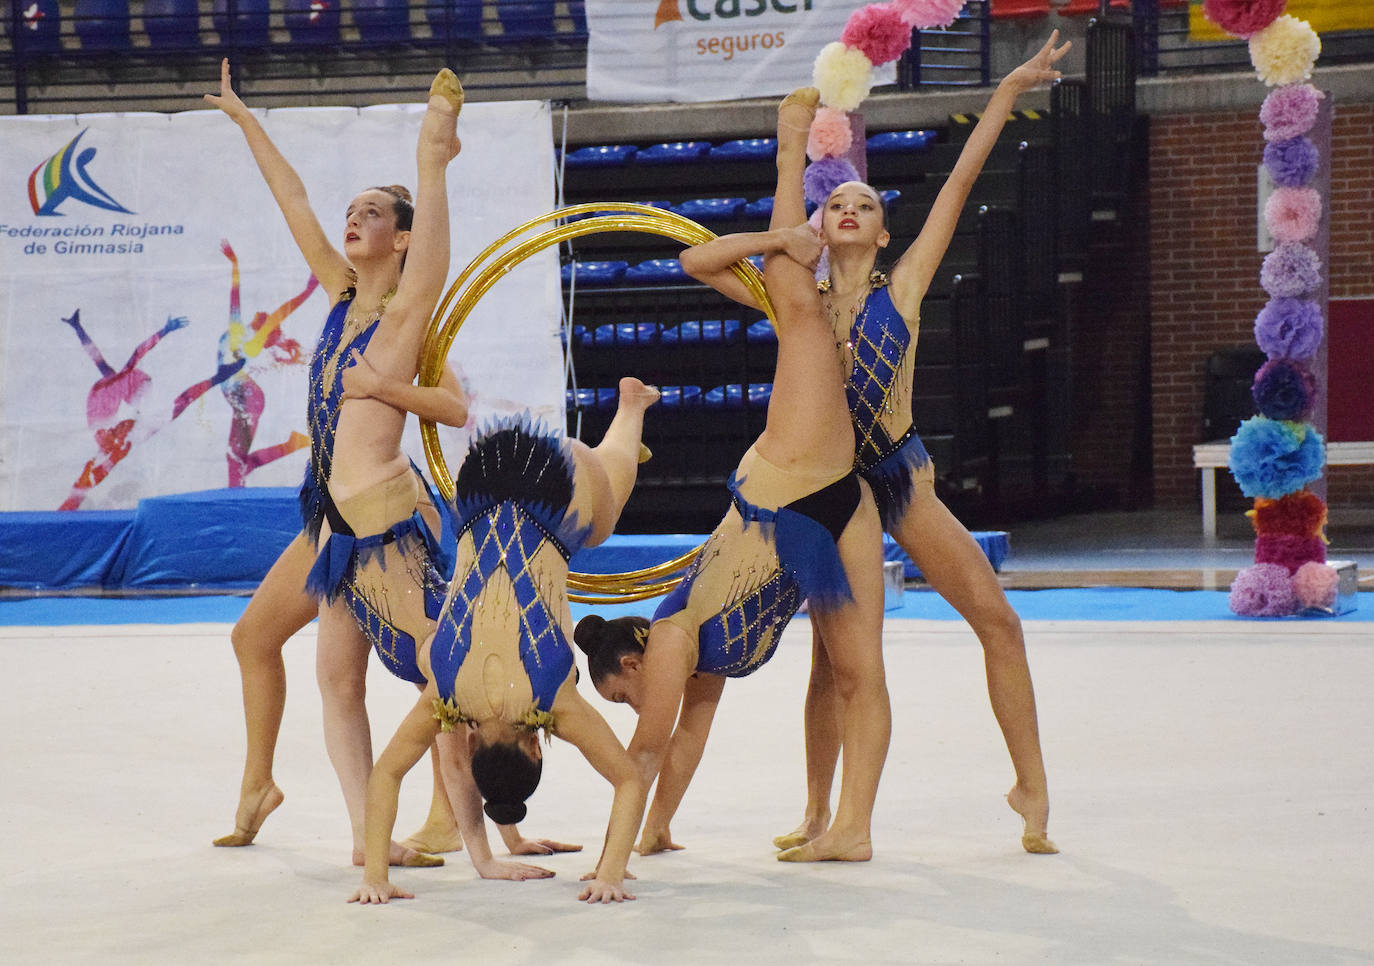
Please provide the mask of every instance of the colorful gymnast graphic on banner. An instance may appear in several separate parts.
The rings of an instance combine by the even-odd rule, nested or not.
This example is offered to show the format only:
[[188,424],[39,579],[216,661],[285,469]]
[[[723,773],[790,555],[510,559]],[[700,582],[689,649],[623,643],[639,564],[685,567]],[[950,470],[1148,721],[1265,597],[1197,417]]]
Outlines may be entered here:
[[99,208],[128,214],[132,214],[100,188],[86,169],[96,156],[98,150],[89,146],[76,155],[76,146],[87,131],[83,130],[58,152],[33,170],[28,183],[30,204],[35,214],[41,216],[57,216],[57,209],[64,201],[71,199]]
[[[817,52],[838,36],[856,5],[852,0],[586,0],[588,30],[587,93],[593,100],[698,102],[782,94],[808,81]],[[875,71],[874,83],[883,84],[895,81],[895,66],[888,65]]]
[[[295,486],[302,479],[306,450],[306,366],[329,310],[236,129],[216,110],[173,114],[0,117],[0,510],[129,509],[144,497],[237,486]],[[561,295],[556,251],[526,261],[495,285],[464,324],[450,358],[477,401],[474,419],[528,410],[555,425],[562,423]],[[453,166],[449,193],[454,230],[451,277],[491,240],[554,207],[552,131],[547,103],[526,101],[468,105],[461,122],[465,150]],[[306,183],[326,233],[341,247],[345,208],[358,191],[375,184],[413,184],[420,106],[288,109],[262,112],[263,124]],[[466,431],[446,432],[445,451],[457,457],[466,450]],[[417,462],[425,459],[414,429],[405,446]]]

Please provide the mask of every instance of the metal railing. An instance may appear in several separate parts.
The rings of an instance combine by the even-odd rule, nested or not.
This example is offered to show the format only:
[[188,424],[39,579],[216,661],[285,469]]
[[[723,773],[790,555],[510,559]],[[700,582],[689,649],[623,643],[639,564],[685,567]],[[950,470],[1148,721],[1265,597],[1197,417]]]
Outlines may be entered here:
[[[424,91],[438,66],[454,66],[474,100],[541,98],[570,102],[584,101],[587,25],[581,0],[431,0],[414,4],[384,0],[215,0],[211,3],[176,0],[5,0],[0,43],[0,113],[56,113],[115,110],[176,110],[217,84],[220,59],[229,58],[235,77],[260,105],[300,101],[303,92],[317,105],[407,100]],[[970,0],[962,17],[947,30],[915,31],[912,47],[898,64],[897,88],[986,85],[990,78],[989,0]]]

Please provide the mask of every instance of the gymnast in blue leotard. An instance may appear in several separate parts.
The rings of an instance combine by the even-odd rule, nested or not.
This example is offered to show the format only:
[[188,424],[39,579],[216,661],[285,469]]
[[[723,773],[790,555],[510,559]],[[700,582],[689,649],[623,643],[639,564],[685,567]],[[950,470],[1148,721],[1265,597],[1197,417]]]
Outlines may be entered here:
[[[272,777],[273,756],[285,703],[285,673],[281,653],[287,640],[317,617],[319,599],[306,589],[307,578],[317,561],[317,540],[326,520],[324,492],[334,478],[336,433],[348,385],[364,383],[372,370],[354,365],[377,331],[378,320],[400,278],[410,244],[413,210],[408,192],[397,186],[364,190],[348,207],[341,250],[332,243],[311,208],[301,179],[233,90],[226,61],[222,68],[220,92],[205,99],[237,123],[303,257],[333,305],[312,360],[307,415],[313,448],[301,494],[303,529],[274,563],[231,634],[242,678],[247,745],[234,831],[216,840],[216,846],[251,845],[263,821],[285,798]],[[369,628],[365,621],[323,637],[316,664],[325,713],[325,742],[343,787],[355,829],[354,860],[362,862],[362,801],[372,757],[366,710],[362,700],[368,629],[383,656],[405,652],[405,642],[379,621]],[[437,551],[441,517],[411,469],[414,500],[404,516],[419,515],[414,531],[402,545],[426,582],[448,567]],[[448,850],[461,844],[435,761],[436,784],[429,817],[419,839],[392,848],[391,860],[413,864],[440,864],[411,846]],[[431,401],[437,421],[461,423],[465,417],[457,377],[448,372]],[[350,591],[350,600],[361,608],[362,600]]]
[[[605,699],[630,704],[640,716],[629,750],[647,785],[658,780],[638,848],[645,853],[675,848],[668,828],[699,762],[726,679],[755,672],[773,655],[779,638],[802,599],[808,600],[811,622],[824,629],[844,692],[845,774],[826,857],[861,861],[871,857],[870,818],[890,733],[890,714],[881,654],[882,587],[874,581],[852,579],[881,570],[880,525],[868,485],[853,473],[854,436],[828,324],[811,274],[821,243],[807,226],[800,192],[778,191],[769,231],[717,245],[707,258],[737,248],[724,267],[756,251],[765,254],[765,285],[777,319],[778,355],[764,431],[744,455],[730,482],[731,504],[676,592],[663,601],[650,624],[633,629],[643,638],[636,649],[620,650],[612,638],[625,638],[624,628],[589,616],[579,624],[576,640],[588,653],[594,686]],[[779,107],[777,163],[782,186],[802,178],[807,127],[816,107],[817,93],[812,88],[790,94]],[[683,268],[695,275],[696,248],[682,253]],[[784,854],[786,860],[813,858],[804,854]]]
[[[456,565],[434,634],[421,648],[418,667],[430,683],[377,762],[367,791],[367,870],[353,899],[365,903],[411,896],[389,880],[385,855],[395,817],[400,780],[438,736],[468,768],[490,817],[503,825],[519,821],[543,771],[539,732],[574,743],[615,789],[605,846],[593,876],[578,898],[594,902],[633,899],[622,881],[645,801],[638,774],[605,720],[580,696],[569,636],[571,622],[566,585],[571,554],[608,537],[635,481],[644,411],[659,395],[629,376],[621,380],[619,408],[603,440],[596,448],[562,438],[524,416],[484,427],[470,445],[455,484],[455,515],[458,522]],[[455,800],[463,830],[481,821],[480,798]]]
[[[983,644],[990,701],[1010,752],[1017,779],[1006,800],[1023,817],[1022,846],[1029,852],[1057,851],[1046,835],[1049,806],[1033,691],[1020,624],[980,547],[935,495],[933,465],[914,428],[911,407],[920,304],[948,246],[967,196],[1019,94],[1059,75],[1053,67],[1070,45],[1055,47],[1055,33],[1035,56],[1003,78],[963,149],[917,238],[885,274],[874,267],[878,254],[890,241],[882,198],[862,181],[840,184],[821,207],[820,235],[829,253],[829,275],[819,283],[855,433],[854,467],[871,487],[885,528],[916,563],[925,579],[966,618]],[[774,840],[779,849],[821,851],[816,844],[830,823],[830,787],[841,746],[831,727],[838,701],[830,650],[825,645],[823,628],[815,627],[811,684],[805,701],[808,742],[808,803],[799,828]],[[748,305],[753,299],[728,269],[730,264],[751,252],[747,237],[727,237],[698,247],[688,272]],[[779,190],[801,195],[802,179],[780,171]]]

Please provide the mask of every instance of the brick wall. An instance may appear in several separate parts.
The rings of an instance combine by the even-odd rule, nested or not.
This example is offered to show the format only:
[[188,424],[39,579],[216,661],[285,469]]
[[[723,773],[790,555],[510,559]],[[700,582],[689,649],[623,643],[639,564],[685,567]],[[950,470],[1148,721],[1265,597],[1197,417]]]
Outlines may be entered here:
[[[1191,446],[1200,440],[1205,361],[1217,349],[1253,343],[1253,321],[1267,298],[1257,281],[1262,255],[1256,251],[1256,170],[1264,146],[1256,111],[1151,117],[1150,131],[1150,205],[1152,429],[1154,502],[1158,506],[1194,505],[1198,497],[1198,474],[1191,466]],[[1331,196],[1326,202],[1330,223],[1329,273],[1331,297],[1374,297],[1374,103],[1337,103],[1333,122]],[[1329,469],[1328,500],[1333,506],[1374,503],[1374,468],[1338,467]]]

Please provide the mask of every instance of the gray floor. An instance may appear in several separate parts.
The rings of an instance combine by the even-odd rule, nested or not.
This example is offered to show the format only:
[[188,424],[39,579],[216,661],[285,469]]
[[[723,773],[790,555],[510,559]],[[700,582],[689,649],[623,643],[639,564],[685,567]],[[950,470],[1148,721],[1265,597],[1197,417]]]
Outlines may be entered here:
[[[1006,574],[1094,571],[1168,571],[1237,570],[1253,564],[1256,535],[1241,510],[1219,511],[1217,538],[1203,536],[1198,509],[1081,514],[1008,525],[1011,551],[1001,570]],[[1374,576],[1374,509],[1333,508],[1328,523],[1328,560],[1355,560],[1362,578]],[[1374,590],[1374,584],[1362,580],[1362,586]]]
[[[587,853],[549,859],[557,879],[520,884],[477,881],[462,853],[441,869],[397,872],[416,899],[368,909],[344,903],[356,883],[342,801],[321,745],[311,630],[286,649],[290,690],[276,774],[288,797],[250,849],[214,850],[208,842],[231,826],[243,737],[237,678],[226,625],[0,628],[0,728],[5,744],[0,816],[6,842],[0,903],[0,959],[8,964],[429,963],[770,963],[871,962],[1007,964],[1341,964],[1374,962],[1374,817],[1371,813],[1374,649],[1368,626],[1327,623],[1028,623],[1027,632],[1053,799],[1051,831],[1063,854],[1031,857],[1019,849],[1017,820],[1001,800],[1011,772],[987,703],[978,644],[959,622],[891,621],[885,635],[895,726],[874,824],[875,861],[861,865],[781,866],[768,840],[797,821],[803,796],[800,708],[809,659],[807,625],[795,622],[768,668],[727,688],[707,758],[672,830],[687,851],[634,861],[636,903],[587,909],[574,902],[578,876],[592,866],[609,805],[608,787],[566,746],[553,748],[525,830],[587,843]],[[368,699],[379,746],[414,698],[374,663]],[[417,826],[427,801],[428,776],[418,772],[403,790],[401,831]],[[624,738],[634,724],[622,707],[605,711]]]

